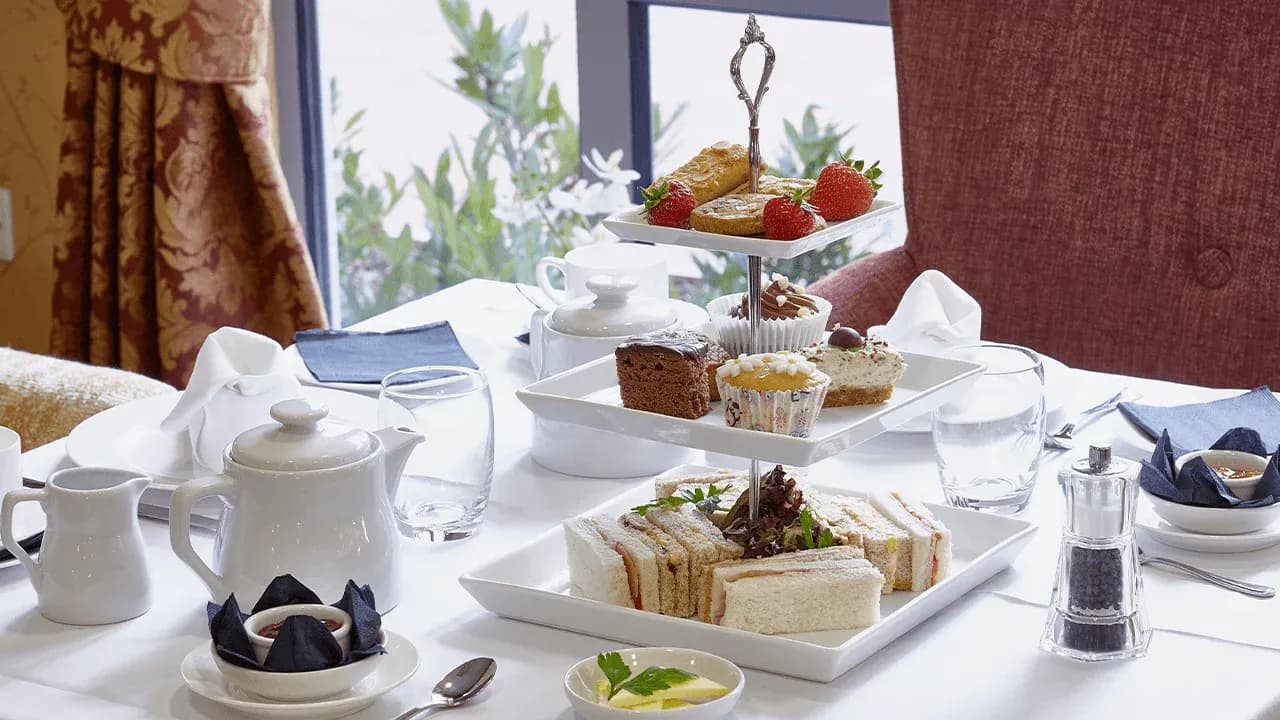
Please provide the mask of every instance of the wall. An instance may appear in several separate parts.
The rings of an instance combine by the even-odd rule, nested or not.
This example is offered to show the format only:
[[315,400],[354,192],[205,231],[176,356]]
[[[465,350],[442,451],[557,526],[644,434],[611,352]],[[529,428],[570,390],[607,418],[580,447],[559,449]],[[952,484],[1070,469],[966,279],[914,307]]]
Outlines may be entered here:
[[14,263],[0,263],[0,344],[37,352],[47,352],[51,318],[52,242],[55,235],[55,193],[62,128],[61,112],[65,75],[65,39],[62,17],[51,0],[0,0],[0,185],[12,192],[16,254]]

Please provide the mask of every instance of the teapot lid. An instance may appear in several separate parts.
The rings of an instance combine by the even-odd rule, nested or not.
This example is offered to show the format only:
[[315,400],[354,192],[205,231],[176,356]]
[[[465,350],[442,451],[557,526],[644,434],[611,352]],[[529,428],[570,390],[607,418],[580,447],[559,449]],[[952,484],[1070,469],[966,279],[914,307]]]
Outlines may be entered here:
[[247,430],[238,436],[231,445],[230,456],[234,462],[256,470],[299,471],[330,469],[362,460],[375,451],[373,436],[368,432],[332,421],[322,422],[328,414],[326,406],[301,398],[280,401],[271,407],[270,416],[276,421]]
[[574,300],[555,309],[548,318],[549,327],[562,334],[592,337],[616,337],[647,333],[669,327],[677,322],[677,315],[669,302],[650,297],[636,296],[632,294],[638,285],[631,277],[617,275],[597,275],[586,280],[586,288],[595,295]]

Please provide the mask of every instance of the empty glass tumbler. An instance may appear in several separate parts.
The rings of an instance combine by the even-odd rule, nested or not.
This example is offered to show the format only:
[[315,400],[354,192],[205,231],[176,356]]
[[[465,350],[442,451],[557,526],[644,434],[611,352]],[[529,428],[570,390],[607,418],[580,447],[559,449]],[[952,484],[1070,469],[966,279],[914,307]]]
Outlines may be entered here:
[[983,373],[957,396],[952,398],[933,412],[932,431],[939,474],[948,503],[955,506],[1010,514],[1022,511],[1028,504],[1035,481],[1043,442],[1045,418],[1043,369],[1039,355],[1025,347],[988,342],[954,348],[947,356],[985,365]]
[[394,509],[399,528],[404,536],[436,542],[463,539],[475,533],[488,502],[493,473],[494,437],[492,402],[487,379],[479,370],[449,366],[426,366],[396,371],[382,380],[379,402],[379,423],[383,426],[408,427],[422,434],[426,440],[414,450],[408,461],[395,496]]

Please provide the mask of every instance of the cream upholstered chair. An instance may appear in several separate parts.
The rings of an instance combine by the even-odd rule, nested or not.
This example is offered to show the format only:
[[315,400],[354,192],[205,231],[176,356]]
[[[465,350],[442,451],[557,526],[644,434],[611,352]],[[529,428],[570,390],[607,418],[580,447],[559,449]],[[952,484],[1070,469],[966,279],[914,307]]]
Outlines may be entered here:
[[81,421],[105,409],[136,399],[175,391],[172,387],[162,382],[122,370],[94,366],[0,347],[0,424],[18,432],[22,440],[24,451],[66,436]]

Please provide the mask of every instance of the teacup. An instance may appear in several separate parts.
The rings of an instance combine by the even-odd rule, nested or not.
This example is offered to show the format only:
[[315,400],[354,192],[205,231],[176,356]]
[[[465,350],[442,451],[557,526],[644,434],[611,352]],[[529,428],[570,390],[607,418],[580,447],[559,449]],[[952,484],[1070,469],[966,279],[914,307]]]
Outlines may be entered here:
[[[534,271],[540,289],[557,305],[591,294],[586,285],[588,278],[600,275],[626,275],[637,282],[636,295],[667,299],[670,293],[666,260],[661,250],[652,246],[632,243],[608,243],[580,247],[569,251],[563,258],[545,257],[539,260]],[[552,270],[562,275],[563,288],[556,288],[551,281]]]

